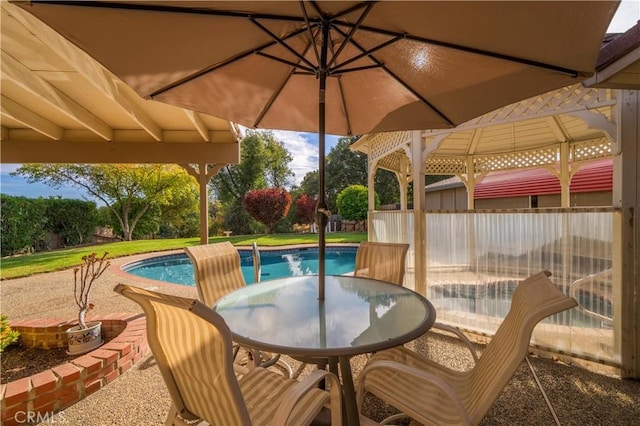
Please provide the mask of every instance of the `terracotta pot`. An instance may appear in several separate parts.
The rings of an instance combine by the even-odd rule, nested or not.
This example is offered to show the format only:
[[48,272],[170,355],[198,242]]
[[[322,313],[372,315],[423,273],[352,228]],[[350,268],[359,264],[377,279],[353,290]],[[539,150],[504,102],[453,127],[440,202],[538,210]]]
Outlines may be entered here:
[[101,336],[101,321],[87,322],[88,329],[80,329],[79,325],[70,328],[66,330],[68,341],[68,349],[67,354],[72,355],[77,355],[86,353],[91,351],[98,347],[104,343]]

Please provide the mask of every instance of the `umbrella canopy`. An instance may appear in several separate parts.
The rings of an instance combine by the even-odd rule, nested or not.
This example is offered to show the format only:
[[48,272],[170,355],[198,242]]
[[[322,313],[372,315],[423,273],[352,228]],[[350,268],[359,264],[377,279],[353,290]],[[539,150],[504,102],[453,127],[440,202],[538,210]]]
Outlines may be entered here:
[[319,132],[319,248],[320,300],[323,296],[325,200],[324,189],[324,133],[347,135],[402,130],[451,127],[504,105],[580,81],[592,75],[603,36],[619,2],[615,1],[466,2],[410,1],[351,2],[347,1],[209,1],[35,2],[20,4],[84,50],[137,91],[141,96],[221,117],[249,127]]

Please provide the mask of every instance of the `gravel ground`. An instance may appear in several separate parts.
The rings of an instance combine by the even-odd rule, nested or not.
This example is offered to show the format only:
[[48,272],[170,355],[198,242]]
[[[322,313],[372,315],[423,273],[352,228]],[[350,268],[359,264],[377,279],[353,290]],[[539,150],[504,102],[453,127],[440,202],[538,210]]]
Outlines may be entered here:
[[[532,362],[555,409],[562,425],[640,425],[640,381],[624,380],[590,372],[582,368],[545,359],[532,358]],[[121,425],[142,426],[163,424],[170,404],[169,397],[153,357],[150,355],[104,388],[58,414],[50,421],[59,424],[91,426]],[[74,318],[76,309],[72,297],[73,275],[71,270],[1,281],[2,312],[8,315],[10,320],[47,317]],[[554,421],[525,363],[523,363],[480,425],[555,425]],[[196,297],[195,289],[138,278],[121,272],[118,266],[148,256],[142,255],[115,259],[92,291],[92,299],[96,306],[92,314],[97,316],[110,312],[140,312],[138,306],[111,291],[117,283],[124,282],[182,296]],[[467,352],[454,341],[446,337],[429,333],[429,337],[422,338],[412,344],[415,349],[455,369],[469,369],[473,362]],[[377,420],[393,412],[392,408],[371,397],[365,403],[363,412]],[[366,362],[366,356],[352,358],[352,369],[356,378]],[[296,371],[300,365],[295,361],[284,357]],[[302,378],[312,367],[308,366],[298,373]]]

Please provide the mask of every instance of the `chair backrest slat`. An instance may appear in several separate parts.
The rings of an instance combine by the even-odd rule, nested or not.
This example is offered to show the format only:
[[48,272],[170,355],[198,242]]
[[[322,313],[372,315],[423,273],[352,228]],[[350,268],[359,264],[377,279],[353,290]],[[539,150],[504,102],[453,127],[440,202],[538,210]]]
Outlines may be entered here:
[[548,277],[548,273],[541,272],[524,280],[517,286],[512,298],[510,310],[486,348],[472,372],[471,387],[467,404],[467,409],[472,420],[479,423],[526,356],[533,330],[538,323],[549,316],[577,306],[576,301],[562,292]]
[[198,301],[149,291],[140,288],[119,284],[114,290],[139,304],[143,309],[147,318],[147,332],[149,344],[179,415],[186,420],[204,419],[211,424],[250,424],[250,418],[233,369],[231,333],[224,321],[218,314]]
[[402,285],[404,281],[406,256],[409,248],[408,244],[373,242],[361,242],[356,253],[356,258],[354,276],[363,276],[392,283],[398,285]]
[[239,251],[229,242],[218,243],[188,247],[184,249],[190,258],[194,266],[194,272],[196,285],[200,300],[208,306],[211,307],[222,297],[230,292],[243,287],[246,285],[242,272]]

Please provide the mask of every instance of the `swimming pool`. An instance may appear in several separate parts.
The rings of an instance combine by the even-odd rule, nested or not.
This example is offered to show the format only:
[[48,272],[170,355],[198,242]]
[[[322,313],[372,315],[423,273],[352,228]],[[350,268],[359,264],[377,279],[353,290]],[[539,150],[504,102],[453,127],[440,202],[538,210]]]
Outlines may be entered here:
[[[316,274],[318,267],[318,247],[303,247],[290,249],[274,250],[261,250],[261,281],[289,276],[308,275]],[[158,256],[127,264],[122,266],[123,271],[137,276],[184,285],[195,286],[195,281],[192,262],[185,252],[171,255]],[[327,274],[338,275],[353,272],[357,247],[326,247],[325,268]],[[242,271],[244,277],[247,284],[254,283],[254,276],[252,254],[250,249],[239,249]]]

